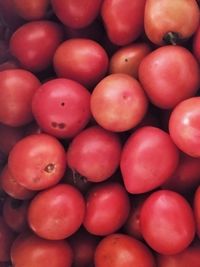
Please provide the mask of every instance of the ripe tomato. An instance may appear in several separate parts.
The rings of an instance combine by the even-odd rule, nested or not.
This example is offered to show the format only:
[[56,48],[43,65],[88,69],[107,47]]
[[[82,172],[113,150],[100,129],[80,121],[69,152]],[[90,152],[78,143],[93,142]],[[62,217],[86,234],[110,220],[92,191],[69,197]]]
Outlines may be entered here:
[[52,136],[45,134],[34,134],[26,137],[17,142],[11,151],[9,155],[8,162],[8,167],[11,173],[18,183],[30,190],[41,190],[54,185],[60,181],[64,174],[66,168],[66,164],[65,151],[61,144],[57,139]]
[[189,204],[186,200],[182,195],[170,190],[157,190],[150,195],[145,201],[142,206],[140,217],[140,222],[141,230],[143,237],[149,246],[155,251],[164,255],[171,255],[179,253],[188,247],[192,241],[195,235],[195,226],[193,213],[192,209]]
[[200,238],[200,187],[199,185],[195,192],[194,199],[194,212],[196,224],[197,232],[198,237]]
[[30,204],[28,211],[28,221],[31,228],[36,234],[43,238],[51,240],[57,240],[64,239],[70,236],[78,230],[82,223],[84,218],[85,210],[85,202],[83,197],[81,193],[74,187],[70,185],[64,184],[59,184],[55,186],[38,193],[33,199]]

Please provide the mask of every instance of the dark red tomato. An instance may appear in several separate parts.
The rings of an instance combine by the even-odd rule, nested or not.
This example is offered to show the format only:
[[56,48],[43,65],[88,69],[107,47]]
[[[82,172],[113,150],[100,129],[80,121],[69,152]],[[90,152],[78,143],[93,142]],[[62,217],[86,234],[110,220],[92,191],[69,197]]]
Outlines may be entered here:
[[134,0],[136,1],[128,0],[104,0],[102,5],[101,14],[102,19],[104,23],[107,34],[109,38],[114,44],[119,45],[125,45],[129,44],[134,41],[142,34],[143,30],[144,9],[146,0]]
[[116,170],[118,168],[121,154],[121,145],[119,137],[114,133],[108,131],[98,126],[93,126],[87,128],[77,135],[76,135],[72,141],[69,145],[67,152],[67,161],[70,168],[74,171],[83,176],[89,181],[94,182],[98,182],[103,181],[109,178]]
[[181,252],[177,254],[173,255],[157,255],[157,259],[158,267],[188,267],[190,266],[195,267],[199,267],[200,259],[200,243],[198,239],[197,241],[193,242],[192,245],[187,248]]
[[57,139],[52,136],[45,134],[34,134],[26,137],[17,142],[11,151],[9,155],[8,162],[8,166],[11,174],[18,183],[30,190],[41,190],[54,185],[60,181],[64,174],[66,167],[66,160],[65,151],[61,144]]
[[155,267],[155,261],[153,256],[150,250],[145,244],[138,240],[134,238],[124,234],[115,233],[107,236],[102,239],[99,243],[96,249],[95,254],[95,267],[131,267],[135,266],[146,267]]
[[8,226],[3,218],[3,217],[0,216],[0,251],[0,262],[9,261],[10,259],[10,250],[13,242],[15,238],[15,235],[13,231]]
[[77,1],[69,0],[68,1],[62,0],[51,0],[52,8],[53,6],[53,11],[63,24],[72,28],[83,28],[87,26],[93,22],[98,15],[101,7],[102,0],[75,0]]
[[[176,43],[189,38],[194,34],[198,26],[199,22],[199,8],[196,0],[146,0],[144,19],[145,32],[148,38],[154,43],[158,45],[162,45],[168,43],[176,44]],[[188,20],[185,18],[193,18]]]
[[90,39],[80,38],[72,38],[60,44],[55,52],[53,60],[54,64],[54,68],[57,76],[74,80],[89,88],[90,88],[97,84],[105,75],[107,71],[108,67],[108,57],[103,47],[97,42]]
[[90,94],[88,90],[80,84],[72,80],[59,78],[61,79],[55,79],[46,82],[38,89],[33,98],[32,105],[32,110],[35,118],[38,124],[43,131],[60,138],[67,138],[72,137],[81,131],[86,125],[88,123],[91,116],[90,109]]
[[71,248],[66,240],[60,240],[56,241],[48,240],[43,239],[31,233],[23,233],[17,237],[12,246],[11,251],[11,258],[13,266],[18,267],[50,267],[48,266],[55,267],[72,267],[72,262],[73,256]]
[[3,169],[0,176],[0,183],[2,187],[3,190],[10,196],[16,199],[23,200],[32,198],[35,193],[34,191],[29,190],[23,186],[18,183],[11,174],[8,168],[7,164],[6,164]]
[[36,76],[30,72],[22,69],[13,69],[11,70],[5,70],[0,72],[0,122],[7,125],[15,127],[24,125],[32,121],[33,119],[32,113],[31,106],[32,99],[35,92],[41,84]]
[[127,219],[129,214],[130,209],[130,205],[128,193],[126,191],[123,186],[118,183],[114,182],[104,183],[94,186],[89,190],[86,200],[86,212],[83,224],[87,231],[94,235],[103,236],[108,235],[117,231],[120,229]]
[[171,114],[169,122],[169,129],[170,135],[174,142],[178,147],[181,150],[185,153],[193,157],[200,157],[200,137],[199,139],[200,133],[200,97],[192,97],[179,103],[174,109]]
[[78,230],[82,223],[84,218],[85,212],[85,202],[83,197],[81,193],[74,187],[70,185],[64,184],[59,184],[51,188],[38,193],[33,199],[30,204],[28,212],[28,221],[31,228],[37,235],[46,239],[53,240],[57,240],[64,239],[70,236]]
[[60,25],[54,22],[50,21],[40,20],[42,21],[37,21],[29,22],[23,25],[16,30],[11,37],[10,42],[10,50],[12,54],[16,57],[23,67],[34,72],[38,72],[44,70],[51,65],[53,56],[57,47],[61,42],[63,37],[63,33]]
[[49,5],[50,5],[50,0],[36,0],[32,1],[28,0],[12,0],[13,2],[13,4],[17,14],[21,17],[26,20],[37,20],[45,18],[47,14],[47,10]]
[[142,120],[146,113],[148,105],[148,101],[146,96],[139,82],[131,76],[126,74],[119,73],[117,74],[110,74],[100,81],[94,89],[91,96],[91,111],[94,118],[97,122],[100,125],[104,128],[111,131],[118,132],[129,130],[138,124]]
[[200,187],[199,185],[195,192],[194,199],[194,211],[196,224],[197,232],[198,237],[200,238]]
[[133,133],[127,140],[123,148],[122,153],[120,167],[121,167],[122,177],[127,191],[131,193],[136,194],[147,192],[161,185],[172,175],[176,168],[178,164],[179,160],[179,152],[178,150],[167,133],[156,127],[146,126],[140,128]]
[[125,73],[130,75],[134,77],[134,78],[138,78],[138,70],[140,63],[145,56],[150,53],[151,49],[149,45],[147,43],[141,42],[140,43],[136,43],[128,45],[118,49],[112,56],[109,63],[109,73]]
[[182,195],[170,190],[157,190],[148,197],[143,204],[140,215],[140,222],[141,230],[143,237],[149,246],[155,251],[164,255],[171,255],[179,253],[188,247],[192,241],[195,235],[195,225],[193,213],[192,209],[189,204],[186,200]]
[[12,198],[8,196],[5,201],[3,207],[3,217],[8,226],[14,231],[17,232],[21,232],[25,231],[28,227],[27,220],[27,212],[29,204],[29,202],[27,201],[19,200]]
[[200,84],[200,71],[199,66],[197,61],[190,51],[184,47],[178,46],[173,46],[169,45],[155,49],[145,57],[142,61],[139,67],[139,79],[151,102],[160,108],[165,109],[169,109],[174,108],[177,104],[183,100],[188,98],[194,96],[199,88]]

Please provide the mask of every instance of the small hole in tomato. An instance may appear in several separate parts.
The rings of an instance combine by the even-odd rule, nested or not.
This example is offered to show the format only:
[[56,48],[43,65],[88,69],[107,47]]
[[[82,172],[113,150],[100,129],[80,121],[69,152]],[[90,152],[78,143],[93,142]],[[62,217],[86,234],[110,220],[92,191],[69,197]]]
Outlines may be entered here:
[[53,172],[53,171],[55,168],[54,164],[51,163],[47,165],[44,169],[45,172],[49,173]]
[[62,101],[61,106],[65,106],[65,102],[63,102]]
[[64,129],[66,125],[64,124],[66,123],[59,123],[58,126],[60,129]]

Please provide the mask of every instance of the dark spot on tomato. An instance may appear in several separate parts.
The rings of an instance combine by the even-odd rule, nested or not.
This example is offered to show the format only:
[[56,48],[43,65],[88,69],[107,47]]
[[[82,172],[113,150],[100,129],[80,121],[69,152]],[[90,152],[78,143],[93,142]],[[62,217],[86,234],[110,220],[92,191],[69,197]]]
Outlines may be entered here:
[[44,169],[45,172],[49,173],[53,172],[54,168],[55,170],[55,165],[53,163],[49,163]]

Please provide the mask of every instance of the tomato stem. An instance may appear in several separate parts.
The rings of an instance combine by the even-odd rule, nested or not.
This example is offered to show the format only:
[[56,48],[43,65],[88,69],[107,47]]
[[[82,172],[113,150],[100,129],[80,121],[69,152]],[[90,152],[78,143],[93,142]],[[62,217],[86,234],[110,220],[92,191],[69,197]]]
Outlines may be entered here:
[[164,35],[163,40],[165,43],[166,44],[178,45],[176,44],[179,43],[180,39],[180,35],[176,32],[168,32]]

